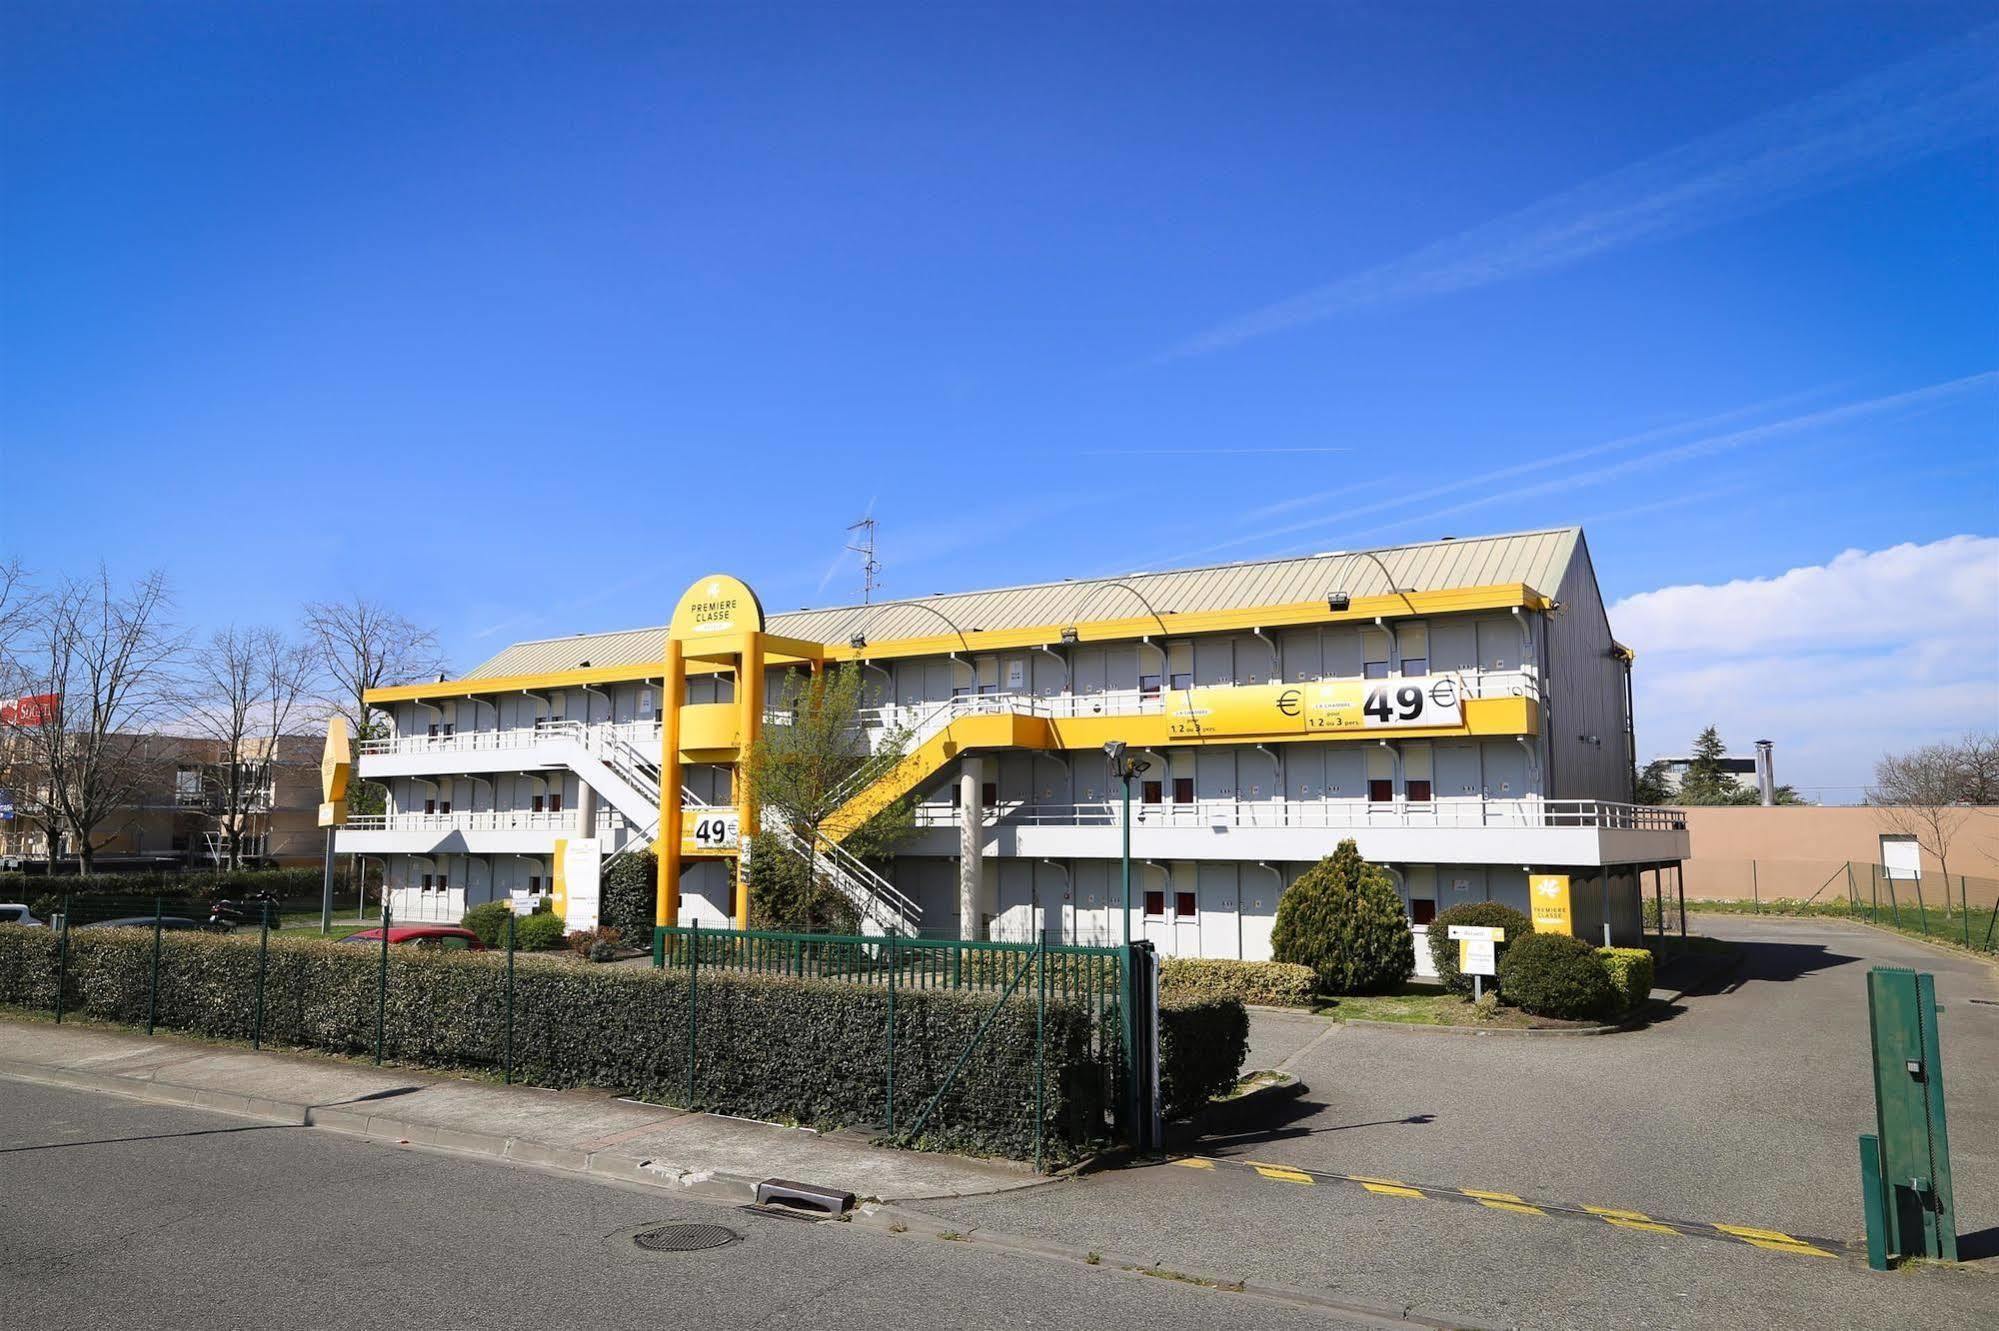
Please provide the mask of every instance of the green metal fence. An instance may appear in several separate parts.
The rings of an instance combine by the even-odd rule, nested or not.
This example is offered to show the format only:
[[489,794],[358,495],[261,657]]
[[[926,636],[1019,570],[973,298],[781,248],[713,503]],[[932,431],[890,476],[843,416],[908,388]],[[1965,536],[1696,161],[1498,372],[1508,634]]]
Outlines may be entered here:
[[[1999,894],[1992,880],[1954,874],[1897,875],[1882,865],[1857,862],[1838,863],[1828,871],[1821,864],[1813,891],[1801,896],[1774,895],[1764,890],[1764,877],[1752,860],[1744,880],[1748,893],[1740,899],[1721,900],[1688,897],[1684,913],[1747,913],[1861,919],[1876,925],[1985,952],[1999,951]],[[1644,921],[1647,932],[1685,932],[1685,917],[1675,899],[1661,895],[1644,901]]]

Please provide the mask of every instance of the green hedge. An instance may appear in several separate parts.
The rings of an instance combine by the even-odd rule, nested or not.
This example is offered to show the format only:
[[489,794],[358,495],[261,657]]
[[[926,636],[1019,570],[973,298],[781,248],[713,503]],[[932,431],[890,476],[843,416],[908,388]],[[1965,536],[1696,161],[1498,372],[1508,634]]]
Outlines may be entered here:
[[[881,987],[702,971],[699,981],[694,1103],[705,1110],[827,1128],[880,1124],[884,1115],[886,991]],[[557,1088],[595,1086],[678,1104],[687,1104],[689,981],[685,971],[579,966],[564,960],[520,956],[516,962],[515,1077],[527,1083]],[[492,1068],[503,1060],[505,970],[502,956],[396,948],[389,951],[385,1056],[406,1064]],[[926,1147],[1030,1159],[1035,1146],[1036,1010],[1032,997],[1015,996],[998,1015],[916,1144]],[[379,950],[326,941],[271,940],[263,1034],[266,1042],[354,1054],[373,1053]],[[258,948],[254,939],[180,932],[163,936],[157,1025],[206,1037],[247,1040],[252,1033]],[[1105,1068],[1092,1046],[1093,1018],[1083,1005],[1050,999],[1046,1009],[1044,1156],[1057,1164],[1087,1154],[1097,1144],[1105,1110]],[[998,1000],[993,993],[907,990],[896,995],[896,1121],[904,1131],[916,1120]],[[69,1009],[80,1016],[139,1025],[146,1019],[152,935],[144,930],[79,931],[70,935]],[[53,1008],[57,934],[50,930],[0,926],[0,1004]],[[1176,1016],[1166,1082],[1183,1098],[1220,1081],[1214,1016]]]
[[520,918],[515,927],[515,945],[517,950],[530,952],[555,950],[565,946],[566,927],[564,918],[549,911],[541,911]]
[[1248,1052],[1248,1014],[1242,1002],[1232,997],[1186,996],[1162,993],[1160,1004],[1160,1090],[1162,1114],[1170,1120],[1187,1116],[1214,1098],[1234,1090]]
[[[204,896],[212,894],[245,895],[267,890],[279,898],[290,900],[319,899],[323,890],[322,869],[317,868],[220,871],[101,873],[91,875],[0,873],[0,900],[21,901],[46,895],[78,894]],[[352,891],[345,872],[336,872],[336,893]]]
[[1655,961],[1648,949],[1597,948],[1596,955],[1604,966],[1624,1012],[1636,1011],[1646,1005],[1654,981]]
[[491,901],[472,907],[461,917],[460,926],[473,932],[484,946],[491,947],[505,947],[507,922],[514,914],[508,901]]
[[1508,946],[1534,931],[1530,916],[1497,902],[1474,902],[1452,907],[1436,915],[1428,927],[1428,943],[1432,961],[1444,986],[1452,992],[1469,995],[1474,987],[1471,977],[1461,974],[1458,964],[1458,944],[1448,938],[1449,926],[1454,925],[1499,927],[1505,929],[1505,941],[1498,946],[1498,955],[1503,956]]
[[1619,999],[1605,965],[1589,943],[1567,935],[1535,933],[1509,946],[1497,966],[1501,1000],[1535,1015],[1566,1019],[1582,1019],[1607,1015],[1616,1009]]
[[1164,958],[1161,963],[1161,986],[1166,997],[1209,997],[1232,998],[1242,1003],[1281,1006],[1311,1006],[1317,987],[1317,977],[1309,967],[1289,963],[1191,958]]

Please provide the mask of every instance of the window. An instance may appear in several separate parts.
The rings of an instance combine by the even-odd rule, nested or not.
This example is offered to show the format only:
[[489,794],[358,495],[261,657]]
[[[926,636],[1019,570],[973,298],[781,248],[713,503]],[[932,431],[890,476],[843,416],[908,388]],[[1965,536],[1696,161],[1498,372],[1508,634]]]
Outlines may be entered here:
[[441,892],[448,890],[448,880],[447,875],[440,872],[437,876],[437,890]]
[[1427,627],[1419,624],[1401,625],[1397,630],[1401,676],[1414,677],[1428,675]]
[[528,879],[528,890],[530,894],[536,895],[540,895],[542,879],[539,875],[531,875]]
[[653,692],[649,688],[640,690],[638,697],[638,713],[642,716],[651,716],[653,712]]
[[1173,803],[1178,804],[1191,804],[1194,800],[1194,781],[1192,777],[1174,777],[1173,782]]
[[1174,672],[1170,679],[1170,687],[1175,691],[1190,689],[1193,683],[1193,677],[1191,672]]
[[1390,641],[1387,633],[1379,629],[1368,628],[1361,631],[1363,676],[1370,679],[1387,678],[1389,673]]
[[1367,784],[1369,801],[1377,803],[1388,803],[1393,801],[1393,781],[1388,778],[1370,778]]
[[1429,925],[1436,917],[1436,901],[1431,898],[1413,898],[1410,903],[1412,923],[1419,925]]
[[563,797],[561,791],[551,791],[548,796],[548,811],[552,813],[558,813],[562,811],[563,803]]
[[962,787],[955,782],[950,788],[950,804],[953,810],[962,809]]
[[982,782],[981,787],[981,807],[989,809],[995,807],[997,803],[997,782]]
[[543,794],[537,794],[531,797],[531,812],[540,813],[544,811],[546,806],[546,799]]
[[438,812],[447,815],[452,812],[452,805],[449,799],[438,800]]
[[421,890],[428,892],[433,889],[433,875],[429,873],[424,873],[421,877]]
[[433,798],[425,798],[423,812],[428,815],[437,813],[437,801]]
[[433,738],[438,737],[440,730],[438,723],[430,723],[427,727],[427,736]]
[[1195,917],[1197,913],[1197,897],[1195,892],[1189,891],[1180,891],[1175,893],[1175,909],[1176,917],[1183,919],[1189,919]]
[[1163,918],[1165,909],[1165,892],[1156,890],[1146,890],[1143,895],[1144,914],[1148,917],[1158,917]]
[[1159,780],[1143,780],[1142,785],[1142,802],[1148,804],[1158,804],[1163,802],[1163,782]]
[[1431,782],[1427,779],[1410,779],[1405,782],[1406,798],[1411,802],[1429,802],[1431,798]]
[[442,727],[442,734],[447,737],[455,734],[455,723],[444,723]]
[[455,935],[445,935],[434,939],[435,946],[442,950],[463,950],[469,948],[469,940]]
[[1139,686],[1142,697],[1153,698],[1158,697],[1161,691],[1161,676],[1157,674],[1140,674],[1139,679]]

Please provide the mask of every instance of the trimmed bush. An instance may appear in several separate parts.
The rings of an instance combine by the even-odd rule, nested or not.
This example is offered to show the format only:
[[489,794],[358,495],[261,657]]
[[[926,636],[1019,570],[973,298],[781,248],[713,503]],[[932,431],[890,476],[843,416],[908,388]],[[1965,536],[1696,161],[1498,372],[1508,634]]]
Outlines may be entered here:
[[1183,1118],[1235,1087],[1248,1051],[1248,1015],[1241,1001],[1231,997],[1162,994],[1160,1004],[1160,1089],[1162,1113],[1167,1118]]
[[1564,1019],[1581,1019],[1604,1016],[1615,1010],[1619,999],[1609,974],[1594,948],[1583,940],[1565,935],[1536,933],[1509,946],[1497,969],[1502,1000],[1531,1014]]
[[[830,1129],[879,1125],[885,1115],[887,993],[884,987],[703,970],[699,974],[693,1104],[706,1110]],[[640,967],[590,967],[524,956],[515,962],[515,1080],[553,1088],[594,1086],[678,1105],[688,1104],[689,973]],[[994,1017],[995,992],[911,989],[895,997],[895,1116],[899,1129],[913,1126],[989,1016],[985,1037],[929,1119],[918,1146],[1031,1159],[1035,1143],[1037,1004],[1018,995]],[[397,1063],[496,1068],[504,1057],[506,966],[501,955],[394,948],[389,951],[384,1053]],[[264,1041],[359,1055],[373,1051],[379,950],[311,940],[272,939],[269,946]],[[250,1038],[259,948],[253,939],[179,932],[162,938],[158,1027],[213,1038]],[[1104,1123],[1106,1071],[1087,1006],[1051,998],[1045,1009],[1044,1152],[1056,1164],[1093,1151]],[[69,1010],[99,1020],[140,1025],[146,1017],[152,940],[147,930],[77,931],[70,938]],[[54,1003],[56,937],[52,931],[0,925],[0,1003],[49,1009]],[[1204,1052],[1199,1068],[1187,1063],[1199,1046],[1219,1042],[1224,1017],[1184,1017],[1164,1072],[1178,1089],[1216,1084],[1222,1059]]]
[[492,901],[475,906],[466,912],[460,922],[461,927],[471,930],[486,947],[504,947],[506,939],[506,922],[513,914],[510,904],[505,901]]
[[1597,948],[1596,954],[1604,966],[1621,1003],[1620,1011],[1628,1013],[1642,1008],[1648,1000],[1654,979],[1655,964],[1652,954],[1647,949],[1613,948]]
[[600,922],[616,929],[629,946],[651,947],[656,916],[657,872],[656,859],[649,851],[618,856],[603,874],[600,886]]
[[1401,986],[1414,971],[1413,939],[1400,897],[1387,873],[1362,859],[1351,837],[1284,891],[1279,900],[1272,940],[1275,960],[1307,966],[1317,975],[1321,992],[1339,995],[1385,992]]
[[1161,963],[1161,986],[1166,998],[1232,998],[1242,1003],[1280,1006],[1310,1006],[1317,987],[1317,975],[1307,966],[1287,963],[1193,958],[1164,958]]
[[521,951],[550,951],[565,946],[565,920],[561,917],[545,910],[518,919],[515,930],[515,947]]
[[1461,974],[1458,965],[1458,945],[1447,937],[1450,925],[1498,927],[1505,929],[1505,942],[1499,945],[1499,956],[1503,957],[1507,946],[1534,931],[1530,917],[1498,902],[1474,902],[1452,907],[1438,914],[1429,925],[1427,940],[1431,957],[1441,982],[1452,992],[1469,996],[1473,989],[1471,977]]

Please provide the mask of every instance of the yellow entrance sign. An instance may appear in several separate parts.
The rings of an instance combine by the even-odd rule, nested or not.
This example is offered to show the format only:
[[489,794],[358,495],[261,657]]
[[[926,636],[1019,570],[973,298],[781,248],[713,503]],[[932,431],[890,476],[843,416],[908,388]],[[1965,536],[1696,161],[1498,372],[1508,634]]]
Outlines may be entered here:
[[1570,883],[1568,875],[1529,875],[1530,915],[1536,931],[1542,933],[1573,934]]
[[567,839],[559,838],[554,841],[551,859],[551,889],[553,914],[565,920],[568,916],[568,897],[565,858]]
[[716,574],[699,579],[681,597],[670,623],[669,638],[682,641],[698,640],[725,634],[761,632],[764,622],[760,603],[747,584],[729,575]]
[[319,825],[329,827],[344,824],[346,817],[346,798],[352,770],[351,746],[345,719],[337,716],[329,720],[320,768],[322,779],[322,801],[319,812]]

